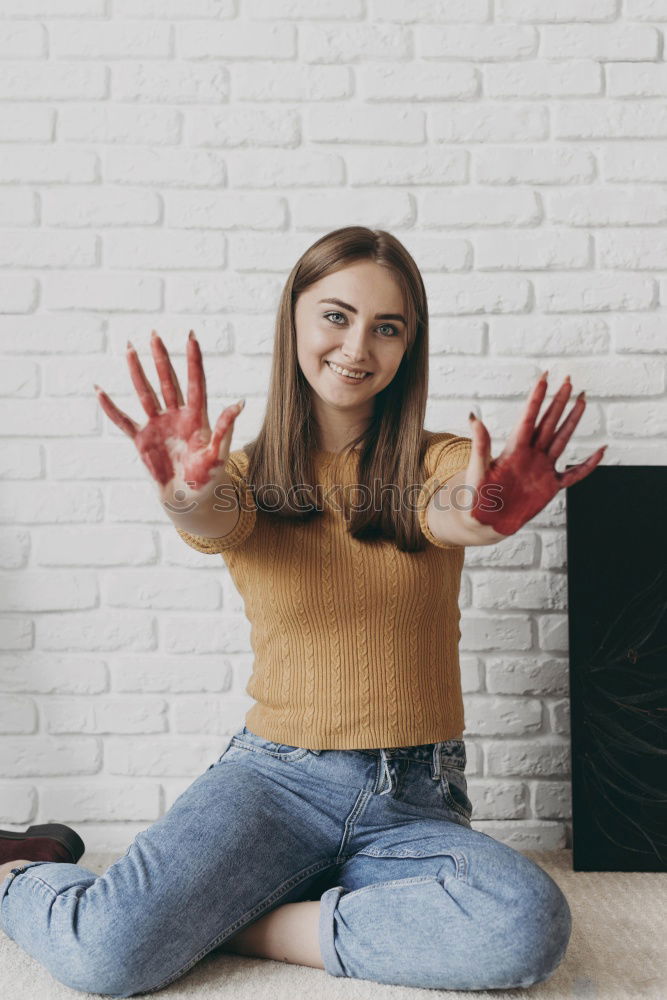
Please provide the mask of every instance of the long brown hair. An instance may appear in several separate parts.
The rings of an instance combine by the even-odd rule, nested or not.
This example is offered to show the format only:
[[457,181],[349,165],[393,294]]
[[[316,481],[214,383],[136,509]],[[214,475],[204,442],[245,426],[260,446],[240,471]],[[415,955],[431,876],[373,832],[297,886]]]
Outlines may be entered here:
[[[304,290],[325,276],[360,260],[371,260],[388,269],[402,290],[407,326],[407,347],[393,380],[374,398],[374,414],[367,428],[336,457],[336,462],[358,446],[359,454],[355,484],[372,500],[361,509],[345,509],[351,536],[369,542],[379,537],[394,539],[397,547],[405,551],[422,550],[426,543],[418,523],[416,505],[418,490],[425,477],[423,463],[427,440],[423,430],[428,388],[428,310],[425,289],[418,267],[404,246],[389,232],[351,225],[328,233],[312,244],[295,264],[282,291],[276,319],[273,357],[265,416],[258,436],[243,448],[249,459],[246,478],[258,507],[278,517],[301,519],[322,516],[323,510],[316,505],[303,510],[301,490],[314,491],[312,450],[316,448],[316,430],[310,404],[310,387],[298,363],[294,311],[297,299]],[[293,497],[298,483],[297,505],[286,502],[277,508],[274,497]],[[411,503],[385,501],[391,483],[396,497],[410,499]],[[262,494],[268,495],[268,506],[262,502]]]

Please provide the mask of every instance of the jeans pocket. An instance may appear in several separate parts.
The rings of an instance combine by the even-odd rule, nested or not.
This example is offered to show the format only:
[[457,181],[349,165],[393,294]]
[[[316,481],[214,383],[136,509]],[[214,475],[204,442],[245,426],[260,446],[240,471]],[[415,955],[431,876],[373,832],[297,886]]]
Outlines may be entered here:
[[214,762],[210,764],[206,770],[209,771],[218,765],[225,757],[228,753],[232,746],[233,736],[228,742],[225,748],[220,756]]
[[298,761],[310,753],[309,748],[283,744],[265,739],[244,727],[233,737],[229,745],[237,748],[284,761]]
[[441,770],[440,781],[440,786],[446,805],[469,821],[472,815],[473,807],[467,793],[467,782],[463,771],[455,767]]

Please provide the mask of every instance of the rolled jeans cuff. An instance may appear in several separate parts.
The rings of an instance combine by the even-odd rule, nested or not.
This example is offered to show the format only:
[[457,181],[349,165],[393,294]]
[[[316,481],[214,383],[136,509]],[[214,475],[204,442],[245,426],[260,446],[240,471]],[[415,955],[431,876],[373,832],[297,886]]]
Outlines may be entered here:
[[320,899],[319,940],[320,951],[326,972],[333,976],[345,977],[346,975],[337,954],[334,941],[335,935],[335,911],[339,898],[346,890],[341,885],[330,888],[323,893]]
[[2,906],[4,898],[6,894],[13,882],[17,874],[24,872],[29,867],[41,864],[48,863],[47,861],[30,861],[23,865],[17,865],[16,868],[10,870],[10,873],[0,883],[0,927],[7,932],[2,924]]

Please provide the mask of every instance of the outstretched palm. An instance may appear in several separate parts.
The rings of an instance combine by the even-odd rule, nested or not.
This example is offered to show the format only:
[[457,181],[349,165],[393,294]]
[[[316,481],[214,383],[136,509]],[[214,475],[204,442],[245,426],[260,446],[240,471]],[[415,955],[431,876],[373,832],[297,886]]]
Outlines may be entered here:
[[148,419],[143,428],[117,407],[103,390],[95,386],[101,406],[110,419],[133,440],[143,461],[163,491],[170,482],[177,489],[185,484],[198,491],[211,482],[213,470],[224,466],[229,453],[232,426],[242,407],[240,403],[223,409],[212,434],[208,420],[206,388],[201,349],[192,330],[189,335],[187,347],[188,393],[185,401],[175,372],[165,346],[155,330],[151,332],[151,348],[166,405],[164,410],[144,372],[135,349],[128,340],[127,359],[132,381]]
[[547,505],[557,492],[585,478],[602,459],[606,445],[601,447],[583,462],[564,472],[555,470],[555,462],[563,451],[582,415],[586,405],[583,391],[577,398],[571,412],[556,431],[556,426],[571,393],[571,384],[568,376],[536,427],[535,421],[547,390],[546,371],[539,379],[528,400],[523,414],[500,455],[494,460],[490,454],[490,435],[482,421],[475,418],[472,425],[472,451],[465,482],[474,489],[475,501],[467,516],[505,535],[513,534]]

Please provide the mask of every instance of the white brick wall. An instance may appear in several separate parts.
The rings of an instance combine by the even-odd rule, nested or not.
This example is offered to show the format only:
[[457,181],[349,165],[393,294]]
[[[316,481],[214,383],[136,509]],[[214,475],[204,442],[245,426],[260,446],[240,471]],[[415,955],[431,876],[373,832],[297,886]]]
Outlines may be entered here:
[[[661,0],[183,0],[2,0],[0,7],[0,425],[2,429],[0,509],[0,823],[11,830],[50,820],[76,824],[90,849],[123,850],[218,754],[252,702],[244,691],[251,668],[248,622],[223,562],[185,547],[160,509],[153,485],[128,439],[102,415],[91,384],[98,381],[137,420],[142,416],[123,358],[128,336],[150,365],[150,328],[163,335],[183,380],[186,335],[194,327],[204,349],[212,423],[223,407],[246,394],[235,447],[259,430],[270,366],[275,309],[283,281],[301,251],[325,232],[352,222],[390,230],[403,240],[422,270],[430,301],[432,364],[428,427],[468,434],[467,411],[477,404],[499,451],[540,371],[550,369],[550,396],[569,372],[575,392],[586,388],[589,405],[561,462],[579,462],[608,440],[605,464],[664,464],[667,432],[665,301],[667,297],[667,2]],[[503,546],[467,550],[462,589],[462,668],[466,703],[469,787],[479,828],[522,848],[569,844],[569,754],[564,499],[563,493]]]

